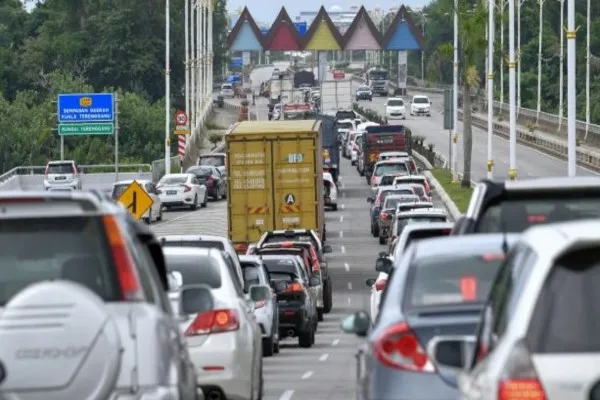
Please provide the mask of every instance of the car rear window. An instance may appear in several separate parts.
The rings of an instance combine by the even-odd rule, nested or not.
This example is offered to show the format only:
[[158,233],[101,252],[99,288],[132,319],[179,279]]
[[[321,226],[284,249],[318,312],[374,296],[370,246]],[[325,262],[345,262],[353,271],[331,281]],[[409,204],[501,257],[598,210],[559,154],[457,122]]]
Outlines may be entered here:
[[380,186],[388,186],[392,185],[397,176],[401,175],[402,173],[403,172],[399,172],[389,175],[384,175],[381,180],[380,182]]
[[402,212],[409,211],[413,209],[427,209],[434,208],[432,204],[407,204],[405,205],[400,205],[398,211]]
[[32,283],[48,280],[64,279],[74,281],[88,287],[105,301],[120,301],[121,293],[110,251],[107,246],[103,225],[99,218],[91,217],[61,217],[55,218],[6,219],[0,225],[0,307],[5,305],[13,296]]
[[408,173],[408,168],[406,164],[402,162],[395,163],[391,163],[381,164],[376,167],[374,173],[375,176],[381,176],[385,174],[391,173],[400,172]]
[[600,326],[598,319],[600,308],[600,252],[599,248],[586,248],[564,255],[558,259],[548,277],[537,300],[527,334],[527,344],[532,353],[581,353],[600,352]]
[[315,243],[311,235],[297,234],[292,237],[280,236],[277,235],[269,236],[265,239],[264,244],[269,243],[278,243],[291,241],[312,243],[316,248],[318,243]]
[[477,302],[482,302],[486,300],[496,275],[504,258],[503,253],[494,253],[492,254],[460,254],[456,255],[448,254],[424,257],[414,262],[408,275],[406,285],[405,306],[409,308],[424,307]]
[[388,190],[381,193],[381,202],[384,202],[387,198],[388,196],[397,195],[401,195],[404,197],[410,196],[414,196],[415,201],[418,200],[418,196],[414,195],[413,191],[409,189],[396,189],[392,190]]
[[425,194],[425,190],[423,186],[421,185],[411,185],[411,186],[415,192],[418,196],[423,197]]
[[406,225],[415,224],[415,223],[434,222],[447,222],[447,218],[444,216],[416,216],[414,217],[402,218],[402,222]]
[[225,250],[224,244],[220,241],[202,240],[170,240],[162,242],[163,247],[181,247],[204,248],[214,248],[223,251]]
[[600,193],[581,193],[559,194],[552,196],[547,195],[545,199],[536,198],[537,194],[533,192],[527,194],[529,198],[505,200],[498,204],[494,204],[483,211],[475,229],[475,233],[495,233],[500,232],[519,233],[534,225],[583,219],[600,218]]
[[131,184],[119,184],[113,186],[113,190],[111,196],[111,197],[113,200],[117,200],[125,191],[130,185]]
[[[395,209],[398,205],[407,201],[407,199],[403,197],[388,196],[385,201],[383,209]],[[409,191],[408,190],[406,194],[410,194],[412,195],[413,193]]]
[[451,228],[445,228],[443,229],[436,229],[418,230],[410,232],[408,236],[406,241],[405,248],[409,248],[407,247],[414,242],[425,239],[450,235]]
[[191,167],[185,172],[194,174],[198,176],[206,177],[211,175],[213,171],[209,168],[203,167],[205,168],[199,167],[201,168],[195,167]]
[[197,255],[185,255],[165,254],[165,259],[169,273],[174,275],[179,274],[178,279],[181,279],[181,285],[205,284],[214,289],[219,289],[222,285],[222,281],[219,264],[216,260],[209,256]]
[[63,163],[61,164],[49,164],[48,167],[48,171],[47,169],[48,174],[71,174],[74,172],[73,169],[73,165],[70,163]]
[[158,185],[175,185],[184,184],[187,182],[188,178],[185,176],[176,176],[174,177],[163,177],[158,183]]
[[352,111],[337,111],[335,117],[337,120],[348,119],[352,119],[356,117],[355,113]]
[[227,84],[223,84],[222,87],[223,90],[229,90],[233,89],[232,85]]
[[199,160],[199,165],[203,165],[219,167],[225,165],[225,161],[223,156],[201,156]]
[[291,273],[298,276],[298,272],[296,264],[291,258],[266,258],[262,260],[272,278],[274,273]]

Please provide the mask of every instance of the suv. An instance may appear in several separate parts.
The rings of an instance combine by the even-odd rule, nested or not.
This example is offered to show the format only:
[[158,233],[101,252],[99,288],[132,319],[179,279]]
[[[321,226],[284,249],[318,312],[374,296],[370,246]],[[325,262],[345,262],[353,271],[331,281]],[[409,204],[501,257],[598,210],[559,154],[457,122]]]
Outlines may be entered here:
[[80,171],[75,161],[71,160],[66,160],[62,161],[49,161],[45,169],[44,186],[44,190],[82,190],[82,181]]
[[197,399],[196,375],[183,337],[167,296],[168,284],[165,261],[159,243],[146,225],[137,221],[124,209],[95,191],[91,192],[8,192],[0,194],[2,230],[0,234],[0,326],[0,359],[6,372],[1,387],[4,396],[55,399],[118,398],[129,396],[141,399]]
[[475,187],[466,213],[456,221],[452,235],[457,235],[479,233],[496,233],[501,232],[520,233],[530,226],[545,223],[563,222],[580,219],[600,218],[600,177],[553,177],[511,181],[500,181],[482,180]]

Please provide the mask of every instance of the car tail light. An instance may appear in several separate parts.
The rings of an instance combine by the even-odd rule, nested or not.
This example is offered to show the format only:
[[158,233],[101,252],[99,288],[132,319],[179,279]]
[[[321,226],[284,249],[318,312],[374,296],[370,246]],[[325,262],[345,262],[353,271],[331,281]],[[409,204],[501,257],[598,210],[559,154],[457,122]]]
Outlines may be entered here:
[[518,341],[514,346],[508,358],[502,375],[504,379],[500,381],[498,388],[498,400],[523,400],[527,399],[546,400],[547,398],[542,385],[539,379],[532,362],[529,351],[522,341]]
[[465,276],[460,279],[460,287],[462,299],[465,301],[473,301],[477,300],[477,278],[473,276]]
[[380,219],[383,221],[385,221],[391,219],[391,215],[385,212],[382,212],[380,215]]
[[290,284],[289,284],[287,288],[287,292],[299,293],[304,291],[304,288],[302,284],[298,282],[294,282]]
[[234,245],[234,248],[237,254],[244,254],[247,252],[248,248],[248,244],[246,243],[238,243]]
[[72,168],[72,172],[73,174],[77,174],[77,170],[75,166],[75,165],[72,164],[71,166]]
[[214,182],[214,178],[211,176],[210,176],[206,178],[206,184],[208,185],[212,185]]
[[380,363],[390,368],[418,372],[424,372],[431,373],[435,372],[433,365],[429,360],[427,354],[418,341],[417,337],[406,323],[400,322],[386,329],[376,341],[373,346],[374,355]]
[[140,280],[134,264],[133,258],[127,246],[126,241],[119,226],[117,219],[113,216],[103,216],[103,223],[110,248],[117,272],[117,276],[124,301],[139,301],[143,299]]
[[371,179],[371,185],[375,185],[377,182],[377,178],[374,176],[372,176]]
[[239,329],[239,320],[237,312],[235,310],[227,309],[220,309],[198,314],[190,326],[185,330],[185,336],[196,336],[205,335],[213,333],[218,333],[234,331]]
[[191,187],[187,185],[183,185],[184,191],[184,192],[188,192],[192,190],[192,188]]
[[266,300],[261,300],[256,302],[255,303],[255,308],[258,309],[264,307],[266,304]]
[[541,223],[546,222],[547,218],[545,215],[532,215],[528,216],[528,222],[533,223]]
[[385,279],[380,279],[375,282],[375,287],[376,291],[380,291],[384,290],[387,284],[387,280]]

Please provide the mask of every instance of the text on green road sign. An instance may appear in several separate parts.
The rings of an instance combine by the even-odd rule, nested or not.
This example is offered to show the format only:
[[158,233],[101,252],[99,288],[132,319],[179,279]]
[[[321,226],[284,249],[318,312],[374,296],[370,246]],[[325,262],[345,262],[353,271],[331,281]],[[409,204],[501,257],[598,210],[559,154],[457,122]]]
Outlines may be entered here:
[[114,134],[114,124],[110,123],[74,123],[72,124],[59,124],[58,131],[60,136],[77,135],[110,135]]

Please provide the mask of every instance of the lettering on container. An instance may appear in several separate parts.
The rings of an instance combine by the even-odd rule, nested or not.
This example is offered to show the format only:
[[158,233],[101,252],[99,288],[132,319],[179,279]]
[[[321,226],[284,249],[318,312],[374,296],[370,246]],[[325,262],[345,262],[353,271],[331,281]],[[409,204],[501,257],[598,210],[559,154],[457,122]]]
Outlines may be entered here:
[[279,183],[285,185],[309,185],[311,182],[311,169],[308,167],[285,167],[278,170],[279,174]]
[[288,154],[288,163],[301,163],[304,161],[304,157],[302,153],[290,153],[292,154]]
[[266,159],[265,153],[259,152],[254,153],[236,153],[233,158],[235,165],[263,165],[265,162],[265,157]]
[[266,188],[266,171],[263,169],[254,169],[250,170],[233,170],[230,179],[233,190],[241,190],[264,189]]
[[286,217],[281,219],[284,224],[299,224],[300,222],[300,218],[298,217]]

